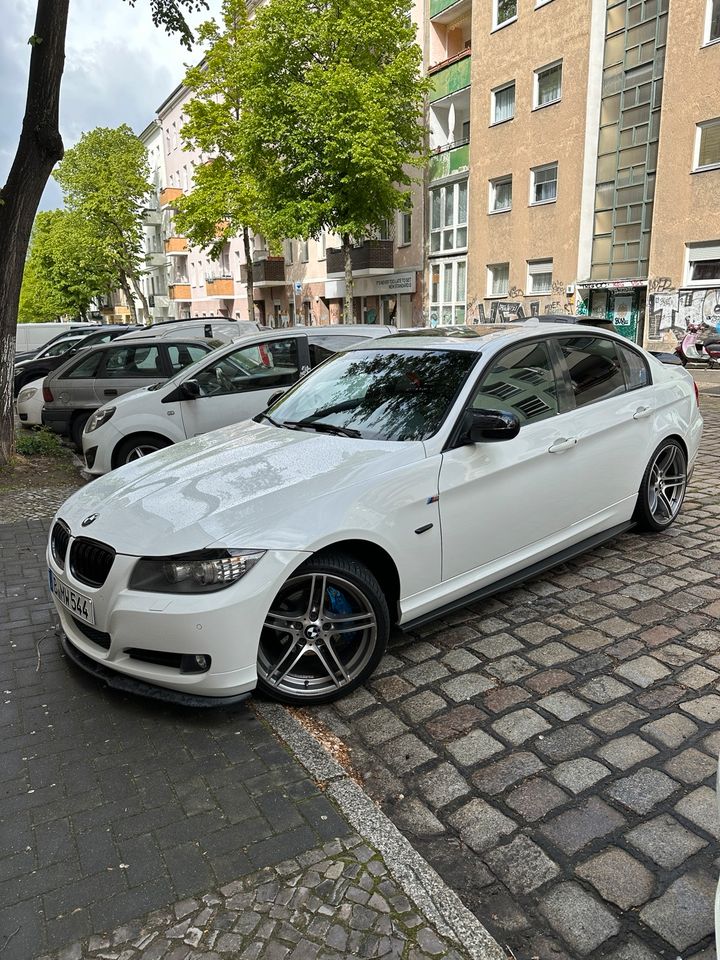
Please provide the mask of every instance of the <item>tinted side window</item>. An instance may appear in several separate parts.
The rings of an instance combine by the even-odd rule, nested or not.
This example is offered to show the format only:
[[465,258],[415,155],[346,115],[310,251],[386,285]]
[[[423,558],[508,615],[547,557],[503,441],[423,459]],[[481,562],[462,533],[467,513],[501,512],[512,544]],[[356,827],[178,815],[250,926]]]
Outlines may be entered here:
[[106,361],[103,376],[110,378],[158,377],[163,375],[158,347],[154,345],[133,346],[129,344],[106,351]]
[[73,379],[95,378],[103,358],[103,354],[101,351],[93,352],[81,359],[71,369],[64,374],[64,378]]
[[638,389],[647,386],[651,383],[650,375],[648,366],[644,358],[637,351],[627,348],[620,344],[616,344],[616,348],[619,352],[625,366],[625,374],[628,390]]
[[284,340],[263,342],[233,351],[202,369],[195,377],[201,388],[201,396],[213,396],[289,386],[296,382],[299,376],[298,341],[294,337]]
[[569,369],[576,406],[580,407],[604,399],[623,394],[626,390],[625,380],[615,342],[606,338],[581,336],[570,338],[560,338],[558,342]]
[[492,363],[472,401],[472,407],[480,409],[504,410],[516,413],[522,425],[533,423],[558,414],[558,397],[557,386],[548,350],[545,344],[536,342],[525,344],[504,353]]

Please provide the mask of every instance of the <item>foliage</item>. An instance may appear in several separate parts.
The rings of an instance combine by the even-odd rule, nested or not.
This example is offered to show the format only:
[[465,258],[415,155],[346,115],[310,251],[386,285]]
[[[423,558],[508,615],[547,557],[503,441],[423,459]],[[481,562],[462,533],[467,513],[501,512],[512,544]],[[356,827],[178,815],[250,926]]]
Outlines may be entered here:
[[423,104],[430,82],[421,76],[422,55],[411,18],[412,0],[273,0],[258,9],[252,30],[247,33],[243,58],[238,65],[238,81],[244,92],[239,141],[243,148],[246,168],[256,172],[274,236],[317,236],[325,229],[360,239],[409,205],[408,187],[413,181],[411,170],[426,163]]
[[[168,34],[177,33],[182,43],[188,50],[192,49],[193,35],[186,21],[183,8],[191,12],[206,9],[208,5],[206,0],[150,0],[151,16],[155,26],[162,26]],[[126,0],[130,6],[135,6],[136,0]]]
[[23,431],[16,436],[16,453],[25,456],[57,456],[64,455],[65,451],[58,436],[45,427],[32,431]]
[[66,305],[38,262],[31,252],[26,262],[23,277],[18,314],[18,323],[26,323],[56,322],[66,313]]

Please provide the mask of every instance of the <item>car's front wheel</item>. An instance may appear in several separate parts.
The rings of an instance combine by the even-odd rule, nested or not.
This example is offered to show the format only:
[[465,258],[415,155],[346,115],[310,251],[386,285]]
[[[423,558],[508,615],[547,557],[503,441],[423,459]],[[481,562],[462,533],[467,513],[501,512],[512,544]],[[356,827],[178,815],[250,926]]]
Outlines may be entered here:
[[138,434],[128,438],[119,445],[113,458],[113,466],[117,467],[133,462],[159,450],[171,445],[171,441],[160,436],[148,434]]
[[677,440],[667,439],[655,450],[647,467],[641,483],[633,519],[642,529],[652,532],[659,532],[670,526],[680,511],[685,495],[687,484],[687,459],[684,449]]
[[376,578],[364,565],[345,555],[328,553],[314,558],[301,566],[285,583],[275,598],[267,615],[261,634],[258,652],[258,688],[276,700],[293,704],[313,704],[329,702],[347,694],[365,681],[373,672],[386,649],[390,624],[387,601]]

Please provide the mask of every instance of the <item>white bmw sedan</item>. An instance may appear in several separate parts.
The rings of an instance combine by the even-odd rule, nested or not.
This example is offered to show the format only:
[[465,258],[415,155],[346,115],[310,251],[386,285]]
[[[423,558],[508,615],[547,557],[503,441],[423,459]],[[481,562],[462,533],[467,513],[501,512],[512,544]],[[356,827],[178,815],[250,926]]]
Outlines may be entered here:
[[379,663],[392,625],[409,628],[580,553],[635,524],[645,530],[663,532],[677,517],[700,442],[702,422],[693,381],[681,367],[667,366],[617,335],[584,327],[531,323],[479,328],[477,337],[395,336],[358,345],[326,362],[257,417],[178,444],[122,468],[76,492],[59,510],[52,525],[47,555],[50,587],[63,628],[65,650],[72,659],[113,686],[197,705],[233,702],[257,688],[286,703],[317,703],[335,699],[361,684]]

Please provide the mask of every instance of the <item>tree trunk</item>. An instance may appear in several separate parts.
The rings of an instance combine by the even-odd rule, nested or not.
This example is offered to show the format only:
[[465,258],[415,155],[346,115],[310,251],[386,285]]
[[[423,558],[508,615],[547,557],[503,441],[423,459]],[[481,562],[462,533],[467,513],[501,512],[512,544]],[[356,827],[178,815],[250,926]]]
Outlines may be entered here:
[[135,274],[128,274],[132,286],[141,302],[146,322],[151,323],[150,309],[148,300]]
[[18,148],[6,183],[0,192],[0,336],[0,466],[8,462],[14,445],[13,372],[18,306],[25,260],[34,218],[46,183],[55,164],[63,155],[63,146],[58,127],[59,96],[65,56],[64,52],[69,0],[37,0],[36,20],[31,45],[30,67],[25,112]]
[[353,307],[353,280],[351,256],[351,246],[349,234],[345,233],[342,237],[342,247],[344,258],[345,286],[345,291],[343,313],[343,323],[350,324],[354,322]]
[[120,285],[125,295],[130,313],[131,324],[137,324],[137,312],[128,277],[125,271],[120,271]]
[[246,267],[246,284],[248,311],[248,316],[250,321],[255,321],[254,287],[254,264],[250,242],[249,231],[247,227],[243,227],[243,239]]

